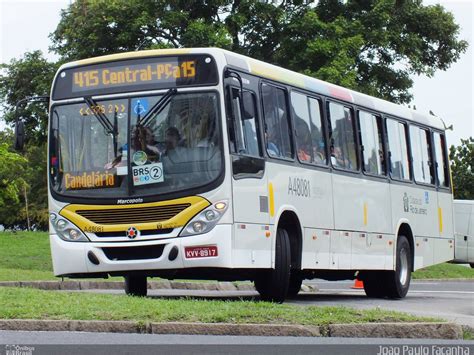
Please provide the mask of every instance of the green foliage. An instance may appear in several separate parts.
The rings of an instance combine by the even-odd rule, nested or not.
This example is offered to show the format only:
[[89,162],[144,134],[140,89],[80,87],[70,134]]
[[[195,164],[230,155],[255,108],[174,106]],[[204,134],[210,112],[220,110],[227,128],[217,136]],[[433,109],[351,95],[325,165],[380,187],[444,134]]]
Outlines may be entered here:
[[454,198],[459,199],[463,199],[474,200],[474,137],[470,137],[467,139],[461,139],[461,145],[457,146],[451,146],[449,155],[451,163],[451,169],[453,181],[454,194]]
[[438,69],[445,70],[467,49],[467,42],[459,39],[459,28],[452,15],[439,5],[424,6],[420,0],[411,1],[391,0],[350,0],[346,1],[322,0],[316,2],[296,1],[280,2],[253,0],[221,0],[186,2],[181,0],[173,1],[121,0],[105,1],[78,0],[62,12],[60,22],[56,30],[51,34],[52,48],[65,59],[76,59],[144,48],[215,46],[225,48],[379,97],[400,103],[406,103],[411,100],[412,74],[424,74],[430,76]]
[[47,193],[46,154],[46,143],[38,145],[28,144],[23,156],[13,152],[12,146],[13,140],[13,135],[12,131],[8,129],[0,132],[0,142],[6,142],[1,145],[0,152],[0,182],[5,181],[0,184],[0,224],[7,228],[27,228],[27,220],[25,191],[28,198],[28,214],[32,228],[42,230],[46,230],[48,226]]
[[[32,96],[49,95],[52,81],[58,66],[58,64],[48,62],[43,56],[40,51],[29,52],[24,54],[23,58],[18,60],[14,59],[8,64],[0,64],[0,101],[5,114],[3,118],[7,123],[13,123],[16,119],[14,110],[15,106],[18,101]],[[47,112],[47,107],[45,103],[35,103],[20,107],[18,115],[23,117],[26,127],[26,139],[34,144],[40,144],[46,142],[46,131],[48,115]]]
[[16,153],[10,151],[7,143],[0,143],[0,224],[7,225],[7,226],[15,223],[18,216],[13,212],[21,210],[21,202],[20,197],[26,184],[24,180],[18,173],[26,167],[26,159]]

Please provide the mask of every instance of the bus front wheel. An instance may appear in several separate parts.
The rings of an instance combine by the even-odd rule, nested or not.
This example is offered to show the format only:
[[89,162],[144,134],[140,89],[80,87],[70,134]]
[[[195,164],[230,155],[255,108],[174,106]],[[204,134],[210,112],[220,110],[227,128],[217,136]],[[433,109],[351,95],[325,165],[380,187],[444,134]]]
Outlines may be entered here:
[[296,297],[298,294],[300,292],[303,280],[302,276],[297,272],[295,271],[296,272],[291,272],[290,277],[288,291],[287,296],[290,297]]
[[127,295],[134,296],[139,296],[143,297],[147,295],[147,276],[128,275],[124,278],[125,280],[125,292]]
[[278,227],[276,237],[275,260],[275,268],[262,272],[255,280],[255,288],[259,293],[262,300],[282,303],[285,299],[287,295],[290,280],[291,258],[289,237],[287,231]]

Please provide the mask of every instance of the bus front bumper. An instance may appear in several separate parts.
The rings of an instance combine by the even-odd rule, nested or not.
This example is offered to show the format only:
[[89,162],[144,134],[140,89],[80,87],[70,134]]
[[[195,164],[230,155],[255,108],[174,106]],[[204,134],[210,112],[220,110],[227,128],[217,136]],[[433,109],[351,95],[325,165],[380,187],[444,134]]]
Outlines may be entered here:
[[208,233],[193,236],[144,241],[116,242],[68,242],[61,239],[55,234],[50,234],[50,240],[53,263],[53,268],[55,276],[79,274],[89,274],[127,271],[177,269],[202,267],[227,268],[232,268],[231,252],[232,238],[232,225],[218,225]]

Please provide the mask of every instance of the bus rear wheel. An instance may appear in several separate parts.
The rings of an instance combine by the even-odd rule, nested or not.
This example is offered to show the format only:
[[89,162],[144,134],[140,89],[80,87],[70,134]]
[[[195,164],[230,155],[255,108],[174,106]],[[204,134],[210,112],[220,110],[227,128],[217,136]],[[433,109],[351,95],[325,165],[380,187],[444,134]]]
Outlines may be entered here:
[[134,296],[139,296],[143,297],[147,295],[147,276],[128,275],[124,278],[125,280],[125,292],[127,295]]
[[287,295],[290,280],[291,258],[289,237],[287,231],[281,228],[278,228],[276,237],[275,260],[275,269],[267,270],[260,274],[255,280],[255,288],[259,293],[262,300],[266,301],[282,303],[285,299]]
[[365,275],[363,279],[363,283],[365,294],[366,292],[367,297],[374,298],[384,298],[385,296],[386,284],[385,279],[386,281],[386,272],[382,271],[374,271]]
[[400,299],[405,297],[409,289],[411,278],[411,261],[412,253],[408,239],[402,235],[398,237],[397,243],[396,264],[395,271],[389,271],[386,280],[387,287],[386,288],[386,297],[394,299]]

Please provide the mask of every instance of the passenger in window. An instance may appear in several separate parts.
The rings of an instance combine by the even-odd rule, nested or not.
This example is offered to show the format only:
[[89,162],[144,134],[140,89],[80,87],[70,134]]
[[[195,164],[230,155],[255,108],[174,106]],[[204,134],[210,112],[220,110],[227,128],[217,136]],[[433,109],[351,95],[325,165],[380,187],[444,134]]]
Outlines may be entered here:
[[281,155],[279,147],[277,143],[278,142],[274,134],[275,130],[271,130],[269,135],[268,131],[265,132],[265,136],[267,144],[267,150],[269,155],[272,156],[279,156]]
[[325,144],[324,146],[324,142],[319,142],[317,146],[313,146],[313,162],[319,164],[325,164],[325,160],[324,156],[325,156],[324,150]]
[[181,136],[178,129],[175,127],[169,127],[166,131],[165,145],[165,149],[166,149],[164,153],[166,155],[173,151],[177,148],[179,143],[181,139]]
[[298,157],[300,161],[307,162],[311,162],[310,147],[304,146],[300,146],[298,150]]
[[384,154],[382,150],[383,149],[379,149],[378,153],[379,157],[379,159],[381,170],[379,173],[384,175],[386,171],[385,159]]
[[155,137],[151,128],[138,125],[132,130],[132,144],[134,151],[143,151],[150,157],[157,157],[161,154],[157,146],[157,142],[155,141]]
[[332,145],[331,145],[330,149],[331,157],[331,164],[334,166],[340,167],[344,167],[344,162],[342,158],[342,155],[340,147],[336,147]]

